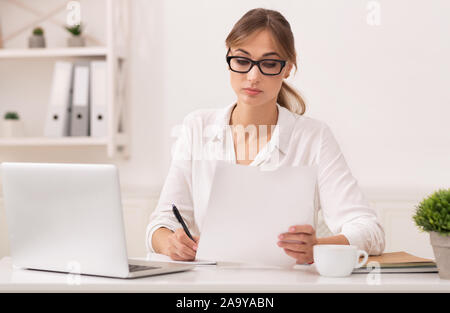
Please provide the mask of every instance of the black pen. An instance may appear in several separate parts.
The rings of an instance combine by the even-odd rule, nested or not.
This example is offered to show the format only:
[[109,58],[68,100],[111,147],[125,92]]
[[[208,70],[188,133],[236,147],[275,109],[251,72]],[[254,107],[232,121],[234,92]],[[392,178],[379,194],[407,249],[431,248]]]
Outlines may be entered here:
[[175,216],[182,226],[185,232],[191,240],[192,239],[195,243],[195,240],[190,233],[182,217],[177,208],[173,203],[172,205],[172,209]]

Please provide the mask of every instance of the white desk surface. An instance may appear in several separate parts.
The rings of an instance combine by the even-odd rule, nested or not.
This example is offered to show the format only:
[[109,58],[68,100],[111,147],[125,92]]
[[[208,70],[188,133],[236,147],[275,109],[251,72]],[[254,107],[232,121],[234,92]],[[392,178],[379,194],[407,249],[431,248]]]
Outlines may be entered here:
[[450,292],[450,280],[440,279],[437,273],[369,274],[356,274],[343,278],[333,278],[323,277],[318,274],[314,265],[297,265],[292,269],[262,268],[253,268],[236,265],[200,265],[189,271],[134,279],[121,279],[29,270],[13,268],[10,257],[4,257],[0,262],[0,292],[92,292],[217,292]]

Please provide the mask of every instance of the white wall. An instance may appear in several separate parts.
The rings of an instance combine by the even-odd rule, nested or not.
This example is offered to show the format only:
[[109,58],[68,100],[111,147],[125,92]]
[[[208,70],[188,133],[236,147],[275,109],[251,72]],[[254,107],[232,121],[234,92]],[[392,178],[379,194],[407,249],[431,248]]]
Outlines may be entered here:
[[[246,1],[166,0],[162,1],[134,0],[132,6],[131,68],[129,85],[132,122],[132,138],[131,157],[129,161],[111,160],[119,165],[122,184],[128,188],[138,190],[142,195],[157,192],[163,183],[170,162],[171,130],[188,113],[198,108],[221,108],[235,100],[226,68],[224,40],[235,22],[248,10],[257,6],[279,10],[290,22],[295,36],[299,68],[297,74],[287,80],[303,93],[307,102],[306,115],[325,121],[330,125],[354,174],[371,200],[396,201],[413,204],[437,188],[449,186],[450,127],[448,121],[450,114],[448,83],[450,44],[448,39],[450,2],[445,0],[406,0],[374,1],[381,5],[381,24],[375,27],[367,24],[368,11],[366,5],[372,1],[356,0],[336,1],[330,0],[300,1],[296,0]],[[95,149],[80,150],[0,149],[0,161],[20,160],[47,161],[112,162]],[[0,60],[0,111],[5,104],[2,94],[9,81],[4,72],[6,65]],[[45,102],[45,91],[29,90],[37,95],[36,101]],[[202,56],[203,68],[198,68],[192,58]],[[409,212],[412,205],[403,208]]]
[[[151,107],[150,113],[160,115],[161,127],[167,136],[171,127],[180,122],[183,116],[194,109],[208,107],[221,107],[235,100],[230,84],[224,57],[226,51],[224,39],[237,19],[249,9],[260,6],[280,10],[291,23],[299,56],[299,72],[289,81],[303,92],[308,103],[307,115],[326,121],[332,128],[355,175],[368,193],[391,192],[393,196],[420,197],[439,187],[447,187],[450,180],[448,161],[450,154],[450,142],[448,76],[450,69],[450,41],[446,40],[450,23],[445,14],[450,8],[449,1],[381,1],[381,26],[367,25],[367,1],[356,0],[338,1],[168,1],[162,2],[135,1],[135,9],[142,13],[135,18],[136,34],[140,38],[135,61],[142,65],[134,77],[144,77],[150,73],[150,81],[143,80],[138,83],[148,87],[148,97],[143,97],[135,90],[133,103]],[[166,145],[160,164],[167,169],[169,152]],[[204,68],[198,68],[192,58],[201,55]],[[159,81],[158,92],[154,91],[154,81]],[[155,8],[160,14],[155,20]],[[152,37],[148,45],[143,42]]]

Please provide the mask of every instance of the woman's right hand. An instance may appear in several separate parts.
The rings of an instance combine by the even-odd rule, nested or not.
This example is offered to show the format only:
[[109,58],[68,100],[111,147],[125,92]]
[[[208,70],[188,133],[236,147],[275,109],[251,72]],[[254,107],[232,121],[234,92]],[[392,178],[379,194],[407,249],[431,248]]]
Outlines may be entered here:
[[166,253],[172,260],[181,261],[191,261],[195,260],[197,250],[198,246],[199,236],[193,236],[194,241],[188,237],[183,228],[178,228],[173,233],[168,236],[168,245],[166,249]]

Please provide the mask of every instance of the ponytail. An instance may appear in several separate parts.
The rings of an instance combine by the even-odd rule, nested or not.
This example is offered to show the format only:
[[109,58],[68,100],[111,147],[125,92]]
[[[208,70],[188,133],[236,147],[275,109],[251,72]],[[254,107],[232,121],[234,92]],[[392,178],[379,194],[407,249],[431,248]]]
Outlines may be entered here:
[[292,112],[300,115],[304,114],[306,110],[306,106],[305,102],[299,92],[289,85],[283,80],[280,91],[277,98],[277,102],[280,106],[284,107]]

